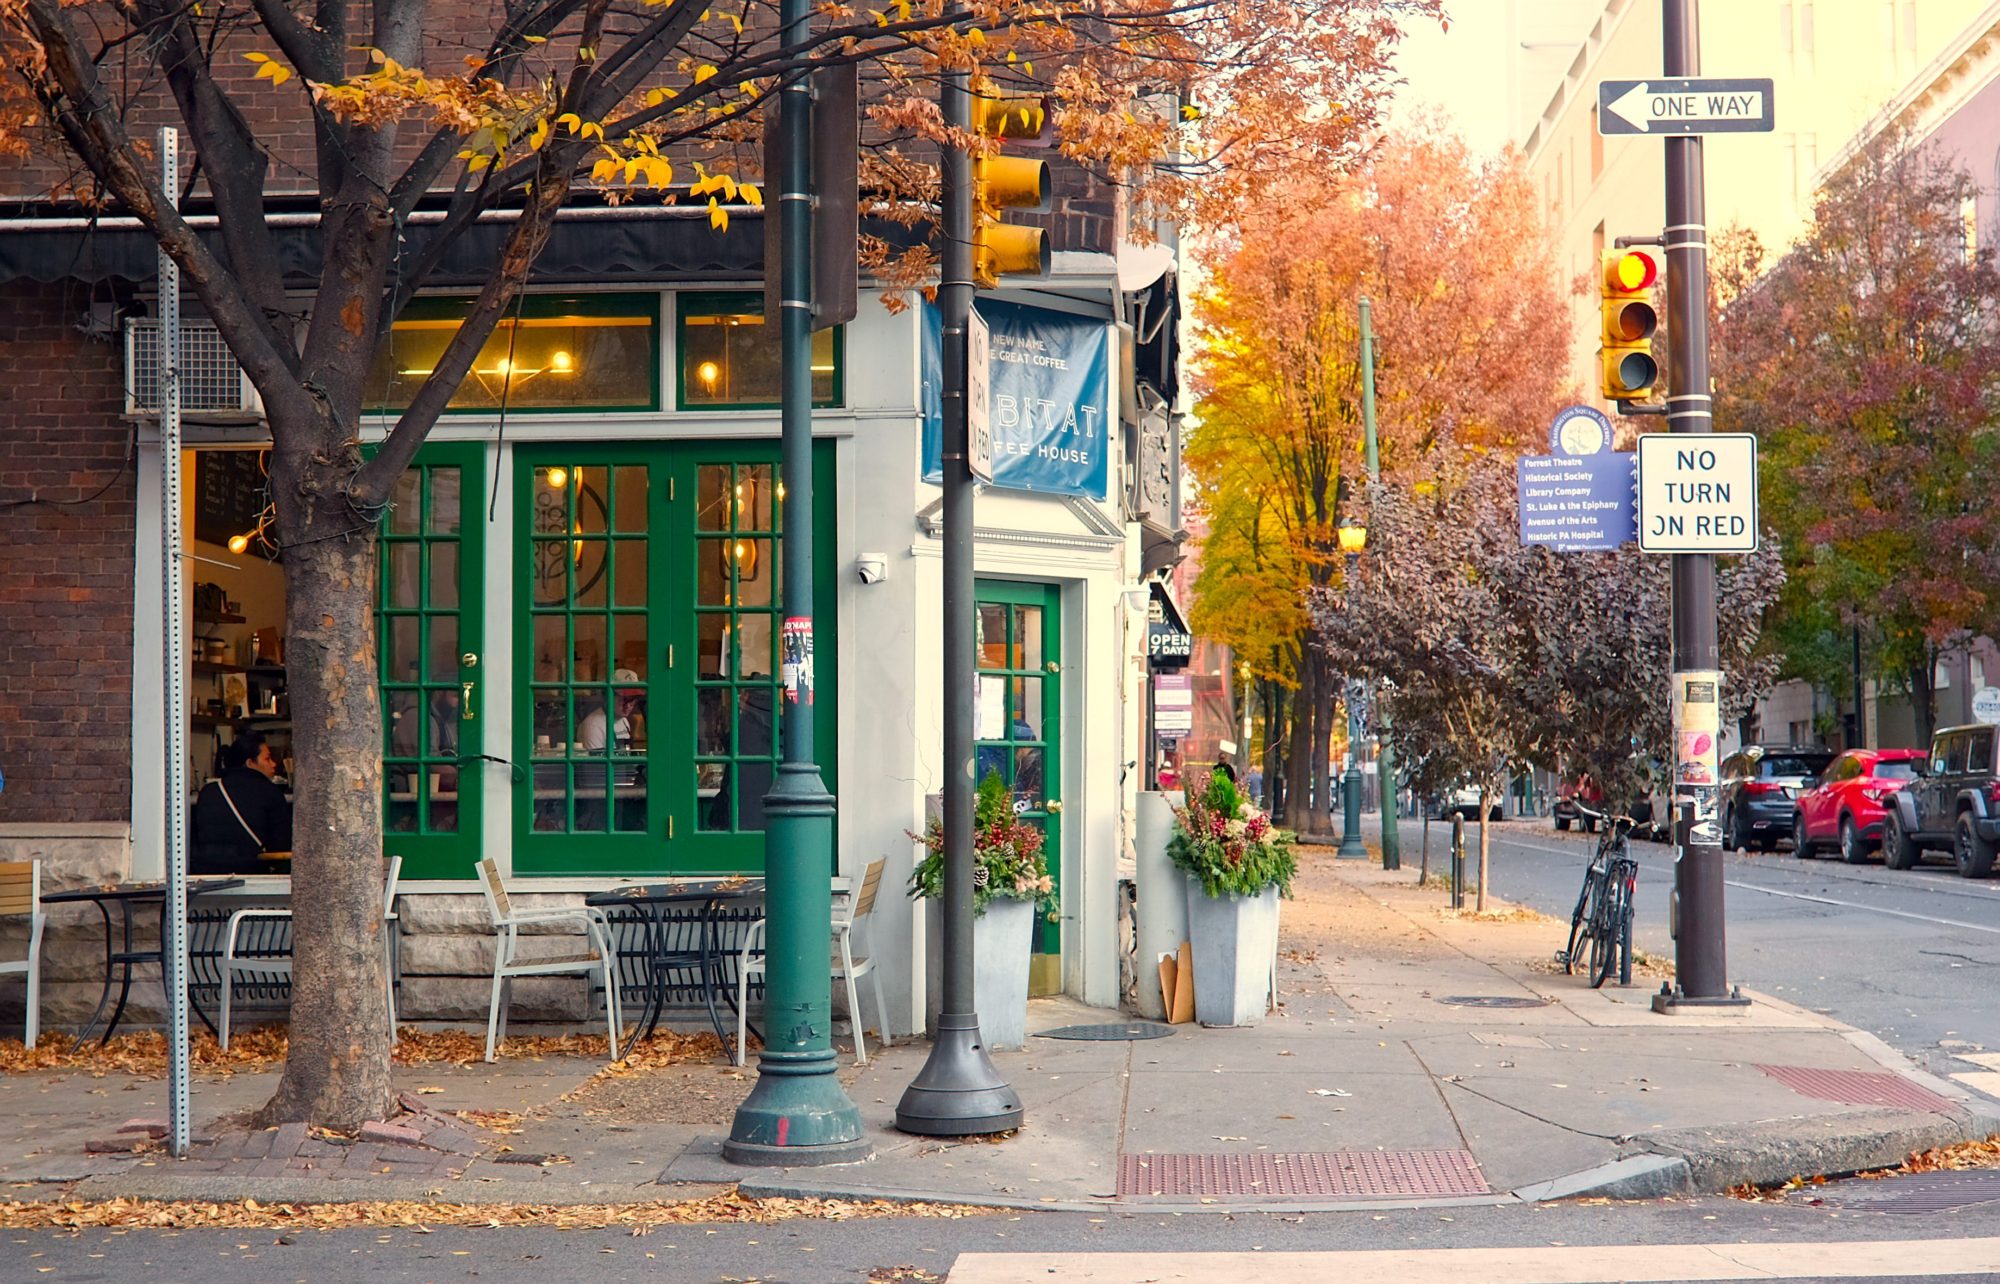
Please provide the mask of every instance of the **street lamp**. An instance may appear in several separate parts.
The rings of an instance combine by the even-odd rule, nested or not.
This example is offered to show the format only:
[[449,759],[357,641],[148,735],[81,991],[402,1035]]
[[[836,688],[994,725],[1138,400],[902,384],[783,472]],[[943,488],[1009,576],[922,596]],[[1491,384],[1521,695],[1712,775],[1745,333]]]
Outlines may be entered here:
[[[1360,822],[1362,781],[1359,760],[1360,725],[1358,714],[1360,685],[1350,676],[1345,682],[1348,723],[1349,765],[1344,788],[1342,837],[1335,856],[1340,859],[1367,859],[1367,853],[1361,839]],[[1359,556],[1366,547],[1367,533],[1365,525],[1344,518],[1337,530],[1338,545],[1345,558],[1347,581],[1351,587],[1358,572]]]

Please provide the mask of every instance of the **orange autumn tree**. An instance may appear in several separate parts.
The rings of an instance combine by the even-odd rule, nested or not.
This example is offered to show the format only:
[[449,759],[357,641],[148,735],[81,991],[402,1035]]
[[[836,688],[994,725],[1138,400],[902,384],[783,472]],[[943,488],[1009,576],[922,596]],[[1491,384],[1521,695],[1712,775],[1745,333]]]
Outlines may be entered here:
[[[935,259],[925,229],[935,218],[937,149],[977,144],[943,127],[935,103],[940,70],[969,69],[997,90],[1047,96],[1059,155],[1125,186],[1146,212],[1217,224],[1278,164],[1343,166],[1371,131],[1402,21],[1436,17],[1439,0],[995,0],[817,4],[807,31],[782,32],[771,0],[155,0],[0,0],[0,188],[18,202],[135,217],[159,243],[259,394],[271,432],[269,541],[282,550],[296,758],[296,878],[315,893],[296,902],[293,1028],[283,1079],[262,1117],[350,1128],[392,1107],[379,897],[382,714],[376,681],[377,531],[402,475],[524,285],[562,208],[573,201],[690,203],[726,235],[731,212],[761,205],[756,174],[765,109],[778,91],[830,63],[857,63],[868,90],[867,211],[907,232],[873,248],[889,284],[921,284]],[[371,363],[398,315],[483,219],[502,226],[488,276],[432,368],[372,455],[361,451],[362,397]],[[318,261],[288,276],[270,215],[281,198],[314,210]],[[186,137],[185,191],[162,191],[151,132],[170,120]],[[213,234],[197,232],[182,205],[213,219]]]
[[1458,139],[1427,123],[1387,137],[1349,175],[1295,168],[1278,177],[1242,212],[1238,231],[1211,239],[1202,255],[1211,286],[1197,304],[1202,346],[1194,373],[1200,420],[1186,453],[1210,527],[1192,609],[1196,629],[1233,647],[1266,696],[1266,778],[1285,781],[1289,824],[1320,834],[1330,829],[1329,745],[1343,663],[1316,644],[1306,608],[1315,591],[1335,583],[1342,568],[1335,534],[1348,490],[1364,470],[1357,300],[1371,298],[1376,339],[1378,436],[1384,480],[1398,486],[1449,484],[1464,451],[1509,455],[1533,448],[1556,403],[1568,365],[1566,308],[1518,159],[1476,160]]

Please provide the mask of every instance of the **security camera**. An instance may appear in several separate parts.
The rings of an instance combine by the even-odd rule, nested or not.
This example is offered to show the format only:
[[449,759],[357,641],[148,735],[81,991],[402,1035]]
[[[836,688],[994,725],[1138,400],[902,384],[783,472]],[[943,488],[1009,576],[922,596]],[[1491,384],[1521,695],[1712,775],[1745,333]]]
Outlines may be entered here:
[[855,571],[860,582],[864,584],[874,584],[882,582],[886,579],[886,558],[880,554],[869,553],[858,556],[855,563]]

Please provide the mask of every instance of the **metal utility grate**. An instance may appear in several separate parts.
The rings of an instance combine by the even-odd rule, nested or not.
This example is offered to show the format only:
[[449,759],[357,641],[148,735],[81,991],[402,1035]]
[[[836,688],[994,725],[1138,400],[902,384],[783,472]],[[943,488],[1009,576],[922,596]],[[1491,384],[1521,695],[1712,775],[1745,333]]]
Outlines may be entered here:
[[1451,996],[1439,998],[1438,1002],[1448,1005],[1493,1009],[1517,1009],[1536,1008],[1548,1005],[1552,1000],[1536,997],[1475,995],[1471,996]]
[[1832,1183],[1810,1193],[1823,1204],[1850,1210],[1908,1215],[1950,1211],[2000,1201],[2000,1171],[1979,1171],[1920,1174],[1880,1180],[1860,1180]]
[[1118,1194],[1122,1197],[1371,1198],[1476,1196],[1490,1193],[1472,1154],[1462,1150],[1266,1153],[1126,1154],[1119,1156]]
[[[212,322],[188,321],[181,328],[179,373],[182,409],[190,413],[249,413],[255,409],[255,398],[247,392],[241,367]],[[160,397],[159,332],[158,321],[141,319],[128,322],[127,409],[131,414],[157,411]]]
[[1089,1041],[1132,1041],[1156,1039],[1170,1036],[1174,1032],[1171,1026],[1152,1022],[1130,1022],[1113,1024],[1073,1025],[1037,1032],[1036,1037],[1066,1040]]
[[1952,1102],[1894,1073],[1816,1069],[1808,1067],[1759,1064],[1756,1068],[1802,1095],[1843,1104],[1890,1107],[1935,1113],[1948,1113],[1954,1108]]

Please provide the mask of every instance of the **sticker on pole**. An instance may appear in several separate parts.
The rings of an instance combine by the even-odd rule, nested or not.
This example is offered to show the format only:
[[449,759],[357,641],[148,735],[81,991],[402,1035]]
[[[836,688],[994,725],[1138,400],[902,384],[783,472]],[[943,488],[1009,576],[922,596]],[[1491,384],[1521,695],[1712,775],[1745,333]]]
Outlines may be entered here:
[[781,675],[786,699],[794,703],[802,699],[808,704],[812,703],[813,677],[813,620],[809,617],[787,617],[783,623],[781,634]]
[[1759,537],[1755,435],[1746,433],[1730,434],[1647,433],[1639,436],[1637,458],[1639,543],[1642,551],[1657,553],[1748,553],[1757,549]]

